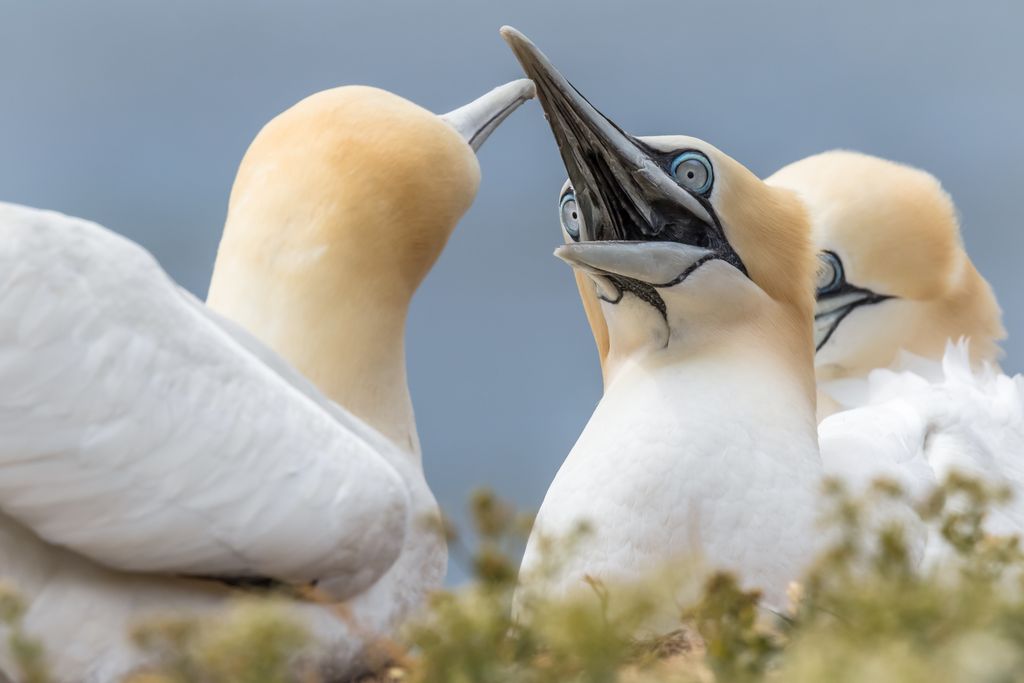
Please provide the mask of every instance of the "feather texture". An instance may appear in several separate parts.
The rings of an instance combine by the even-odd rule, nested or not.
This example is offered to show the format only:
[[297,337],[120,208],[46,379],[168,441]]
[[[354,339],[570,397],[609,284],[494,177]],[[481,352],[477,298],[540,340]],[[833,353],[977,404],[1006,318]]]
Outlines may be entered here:
[[389,460],[389,443],[323,397],[275,355],[237,327],[223,323],[175,285],[145,250],[93,223],[58,214],[5,204],[0,212],[0,509],[42,538],[114,569],[143,572],[272,577],[297,582],[330,577],[341,598],[367,587],[389,568],[401,550],[408,509],[407,492]]
[[[1024,377],[1005,375],[989,364],[973,369],[968,342],[949,343],[941,360],[935,361],[904,353],[892,368],[872,370],[866,377],[822,383],[821,388],[848,409],[826,418],[819,426],[820,447],[827,472],[859,486],[876,477],[886,477],[899,482],[912,493],[921,493],[955,471],[1010,487],[1015,496],[1008,502],[995,508],[987,523],[987,531],[1000,535],[1024,532],[1024,429]],[[928,555],[935,557],[937,540],[933,534],[929,542]]]

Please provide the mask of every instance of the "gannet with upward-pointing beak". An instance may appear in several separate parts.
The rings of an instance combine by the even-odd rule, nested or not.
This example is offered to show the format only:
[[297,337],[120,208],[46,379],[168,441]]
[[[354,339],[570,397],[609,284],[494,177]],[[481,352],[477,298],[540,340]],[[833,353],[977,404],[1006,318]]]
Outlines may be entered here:
[[[422,526],[438,509],[423,475],[404,373],[403,327],[410,298],[476,193],[480,170],[473,151],[534,89],[526,80],[504,86],[459,110],[440,117],[388,92],[362,87],[337,88],[308,97],[270,122],[255,139],[239,169],[213,279],[210,308],[176,286],[143,248],[93,223],[41,210],[0,203],[0,580],[12,583],[27,602],[26,632],[46,645],[46,657],[59,681],[111,681],[143,662],[130,642],[130,624],[165,614],[200,613],[221,606],[243,583],[313,586],[332,605],[296,599],[288,607],[317,637],[310,654],[334,673],[354,673],[362,664],[368,643],[391,632],[443,577],[447,560],[443,538]],[[10,652],[2,649],[0,670],[13,675]]]
[[[568,242],[555,253],[585,275],[607,322],[606,393],[547,492],[524,558],[523,582],[557,594],[584,589],[587,577],[608,581],[643,578],[666,563],[698,553],[709,565],[735,570],[748,584],[763,588],[769,604],[783,606],[785,588],[814,553],[815,502],[822,473],[815,433],[812,320],[815,259],[806,213],[793,193],[766,185],[738,163],[702,140],[682,136],[634,138],[592,107],[526,38],[508,27],[502,32],[537,89],[572,183],[560,202]],[[541,538],[568,534],[582,520],[595,530],[552,576],[536,578]]]
[[1024,526],[1024,378],[1003,375],[996,364],[1000,351],[997,342],[1005,336],[995,296],[964,250],[954,204],[934,175],[873,156],[835,150],[798,161],[776,172],[765,182],[795,191],[808,208],[819,253],[815,331],[820,415],[846,409],[822,421],[819,441],[830,473],[862,483],[880,475],[896,479],[912,490],[923,491],[955,470],[1010,485],[1016,497],[988,520],[990,533],[1021,533]]

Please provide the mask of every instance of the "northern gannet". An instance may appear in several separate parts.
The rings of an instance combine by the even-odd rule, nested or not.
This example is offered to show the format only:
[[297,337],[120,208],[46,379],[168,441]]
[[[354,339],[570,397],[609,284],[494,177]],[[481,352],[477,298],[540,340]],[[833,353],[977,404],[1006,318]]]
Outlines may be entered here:
[[[438,509],[424,478],[405,381],[401,335],[408,301],[473,199],[481,176],[474,151],[503,119],[534,92],[532,83],[512,82],[447,115],[438,116],[396,95],[369,87],[342,87],[312,95],[275,118],[256,136],[238,171],[207,307],[176,285],[144,249],[96,224],[48,211],[0,203],[0,580],[12,583],[28,604],[25,627],[47,647],[47,658],[59,680],[111,681],[143,662],[128,638],[131,624],[156,616],[212,610],[237,593],[229,584],[266,581],[315,586],[319,593],[344,605],[345,619],[331,606],[296,599],[289,607],[318,638],[311,655],[339,674],[362,666],[365,645],[379,634],[388,634],[444,576],[447,555],[443,539],[422,526]],[[13,674],[9,651],[0,649],[0,669]]]
[[[806,212],[793,192],[768,186],[740,164],[702,140],[681,136],[634,138],[594,108],[523,35],[507,27],[502,32],[528,76],[533,79],[572,184],[559,202],[567,241],[555,254],[585,275],[607,327],[606,388],[599,405],[547,491],[526,551],[522,573],[525,589],[560,594],[587,589],[585,580],[644,579],[664,564],[697,554],[710,566],[735,570],[747,584],[763,588],[768,604],[783,607],[785,590],[814,554],[816,504],[822,473],[816,437],[812,328],[816,261]],[[570,534],[580,521],[594,529],[552,573],[541,554],[545,539]]]
[[[1005,334],[996,297],[963,248],[955,206],[936,178],[927,172],[875,157],[846,151],[832,151],[800,160],[776,172],[765,182],[795,191],[808,208],[819,253],[815,325],[821,447],[827,472],[857,486],[882,476],[899,481],[907,489],[921,495],[955,470],[1010,487],[1015,497],[988,519],[987,531],[1004,534],[1024,531],[1024,378],[1004,375],[996,363],[1000,353],[998,342]],[[943,551],[933,533],[925,546],[928,558],[941,558]]]
[[1005,337],[1000,308],[989,284],[972,263],[963,246],[956,209],[950,197],[935,177],[924,171],[876,157],[847,151],[831,151],[806,158],[780,169],[765,182],[797,192],[810,213],[820,261],[815,322],[816,346],[816,374],[821,390],[819,411],[823,414],[836,410],[830,383],[848,378],[863,378],[874,368],[886,368],[898,361],[901,351],[932,360],[937,369],[949,342],[967,338],[973,367],[996,363],[1001,353],[997,342]]

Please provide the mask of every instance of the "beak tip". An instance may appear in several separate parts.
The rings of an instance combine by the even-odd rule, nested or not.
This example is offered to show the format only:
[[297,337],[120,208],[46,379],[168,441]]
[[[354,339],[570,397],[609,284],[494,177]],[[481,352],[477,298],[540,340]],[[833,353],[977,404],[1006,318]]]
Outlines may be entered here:
[[497,87],[473,101],[445,114],[440,115],[441,119],[456,130],[474,151],[478,151],[494,130],[513,112],[527,101],[536,97],[536,86],[529,78],[521,78]]
[[529,72],[528,63],[533,60],[537,59],[540,52],[533,42],[522,33],[513,27],[505,25],[501,28],[499,32],[502,37],[524,68]]
[[525,36],[519,31],[513,27],[508,25],[504,25],[499,29],[499,33],[506,42],[510,42],[517,40],[526,40]]
[[524,101],[536,98],[537,92],[535,83],[530,78],[523,78],[514,82],[520,87],[520,96]]
[[509,82],[496,88],[492,91],[494,95],[508,100],[509,106],[513,110],[525,102],[536,98],[537,94],[535,83],[530,78],[521,78]]
[[569,265],[575,267],[579,264],[577,262],[573,257],[573,253],[574,251],[569,244],[561,244],[554,250],[553,255],[557,258]]

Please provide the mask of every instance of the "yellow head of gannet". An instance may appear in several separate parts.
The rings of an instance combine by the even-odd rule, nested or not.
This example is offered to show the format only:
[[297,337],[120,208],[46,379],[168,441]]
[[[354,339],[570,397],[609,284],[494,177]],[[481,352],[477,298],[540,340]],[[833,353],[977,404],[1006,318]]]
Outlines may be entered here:
[[1000,352],[996,342],[1005,336],[999,307],[990,287],[972,263],[964,250],[954,203],[935,177],[921,170],[868,155],[845,151],[830,151],[787,165],[766,180],[771,185],[796,191],[809,210],[820,258],[815,322],[817,378],[825,380],[864,374],[873,368],[891,365],[901,349],[936,360],[942,356],[947,340],[968,337],[973,360],[996,360]]
[[[768,336],[789,339],[786,353],[794,357],[793,371],[811,381],[810,372],[813,273],[815,261],[806,212],[793,192],[767,185],[743,166],[706,142],[687,136],[634,137],[621,130],[581,96],[525,37],[508,27],[502,31],[528,75],[533,78],[570,177],[558,201],[566,245],[555,252],[586,274],[586,281],[578,278],[609,380],[618,361],[647,339],[658,323],[666,327],[661,343],[701,345],[737,327],[767,325],[774,328]],[[619,310],[642,310],[656,315],[646,326],[631,320],[620,325],[607,314]],[[773,312],[766,319],[752,312],[758,306]],[[644,302],[641,308],[616,305],[629,300]]]
[[588,103],[528,40],[510,28],[502,31],[528,75],[534,79],[569,176],[558,203],[567,246],[556,253],[578,267],[577,280],[601,354],[606,381],[610,381],[615,366],[641,339],[630,340],[624,330],[640,331],[644,338],[651,330],[632,319],[620,327],[607,313],[634,307],[608,305],[635,299],[646,302],[645,313],[657,313],[650,325],[666,324],[669,342],[703,343],[753,319],[750,306],[764,304],[777,314],[769,324],[797,342],[790,345],[794,371],[809,378],[810,336],[813,302],[810,285],[814,260],[805,211],[793,193],[766,185],[745,167],[704,141],[684,136],[635,137],[627,134]]
[[225,228],[209,292],[208,305],[232,318],[285,357],[325,393],[407,450],[419,449],[406,380],[403,337],[406,314],[411,297],[440,254],[458,220],[472,204],[481,176],[474,152],[509,113],[534,94],[532,83],[523,79],[503,86],[442,117],[387,91],[361,86],[342,87],[313,94],[270,121],[255,138],[241,163],[231,195]]

